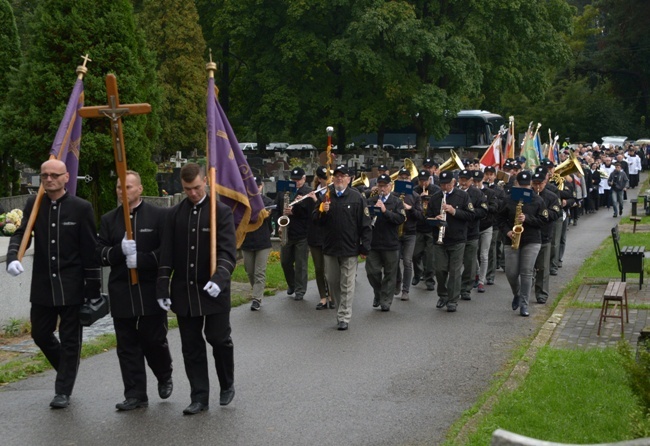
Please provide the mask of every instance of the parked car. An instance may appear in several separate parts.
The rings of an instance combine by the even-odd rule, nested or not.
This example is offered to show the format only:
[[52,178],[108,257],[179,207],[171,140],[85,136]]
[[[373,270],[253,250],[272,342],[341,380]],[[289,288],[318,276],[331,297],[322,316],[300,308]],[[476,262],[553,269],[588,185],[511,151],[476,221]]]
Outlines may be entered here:
[[249,142],[245,143],[239,143],[240,149],[243,151],[256,151],[257,149],[257,143],[252,142]]
[[310,144],[292,144],[285,148],[286,151],[292,151],[296,150],[305,151],[313,151],[317,150],[316,147]]
[[266,150],[271,151],[281,151],[286,150],[286,149],[289,145],[289,143],[279,142],[271,142],[266,146]]

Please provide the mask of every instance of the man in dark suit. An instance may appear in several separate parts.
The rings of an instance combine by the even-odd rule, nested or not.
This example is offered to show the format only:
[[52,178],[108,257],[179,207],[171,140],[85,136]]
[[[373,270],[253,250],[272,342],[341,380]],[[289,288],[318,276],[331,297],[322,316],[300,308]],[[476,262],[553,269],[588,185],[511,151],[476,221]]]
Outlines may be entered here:
[[171,308],[177,315],[185,368],[191,387],[191,404],[182,412],[188,416],[207,410],[209,406],[209,390],[208,363],[206,353],[206,341],[212,346],[216,369],[220,385],[220,405],[228,405],[235,395],[233,343],[231,338],[230,313],[231,304],[230,293],[231,276],[236,264],[236,241],[233,215],[231,208],[217,201],[217,223],[216,272],[210,272],[210,198],[206,192],[206,179],[200,166],[190,162],[181,169],[181,183],[187,197],[172,209],[166,223],[166,229],[161,246],[161,255],[157,286],[157,297],[162,300],[171,299]]
[[[158,381],[158,392],[161,399],[169,398],[173,390],[172,373],[172,360],[167,339],[169,302],[156,302],[156,282],[160,244],[165,222],[165,209],[142,201],[141,196],[143,189],[139,173],[130,170],[126,172],[125,185],[133,233],[133,240],[126,240],[123,209],[121,205],[102,216],[96,254],[101,265],[110,267],[108,288],[117,343],[117,354],[123,379],[125,401],[116,405],[117,410],[126,411],[148,406],[147,385],[145,359]],[[138,281],[135,285],[130,282],[130,268],[136,269]],[[122,185],[118,179],[116,189],[118,200],[122,200]]]

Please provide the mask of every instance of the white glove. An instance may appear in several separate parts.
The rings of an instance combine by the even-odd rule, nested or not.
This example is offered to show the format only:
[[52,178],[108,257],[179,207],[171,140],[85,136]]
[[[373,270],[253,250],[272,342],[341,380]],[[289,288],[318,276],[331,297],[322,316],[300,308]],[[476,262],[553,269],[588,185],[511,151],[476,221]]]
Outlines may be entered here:
[[161,298],[162,299],[157,299],[158,304],[162,310],[169,311],[171,307],[171,300],[168,298],[163,299]]
[[121,243],[121,245],[122,251],[125,256],[128,256],[136,253],[137,252],[135,240],[130,240],[126,238],[126,233],[125,236]]
[[13,277],[17,276],[23,272],[24,272],[23,266],[22,265],[20,261],[16,260],[14,260],[9,264],[7,268],[7,272]]
[[127,255],[126,258],[126,264],[128,268],[133,269],[137,268],[137,253],[133,253],[135,254]]
[[211,297],[216,298],[219,294],[221,290],[219,286],[215,283],[209,280],[204,288],[208,293]]

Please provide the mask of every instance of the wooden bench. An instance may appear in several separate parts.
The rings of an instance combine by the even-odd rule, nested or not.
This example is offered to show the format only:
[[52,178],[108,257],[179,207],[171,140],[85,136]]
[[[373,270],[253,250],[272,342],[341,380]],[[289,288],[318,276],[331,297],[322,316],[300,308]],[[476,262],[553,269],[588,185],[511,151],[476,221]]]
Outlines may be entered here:
[[[617,318],[621,320],[621,335],[624,336],[624,314],[627,321],[629,324],[628,300],[627,302],[626,282],[622,282],[613,280],[608,283],[605,293],[603,296],[603,301],[599,318],[598,335],[600,335],[602,322],[608,318]],[[616,311],[620,304],[618,315]]]
[[634,232],[635,234],[636,230],[637,223],[641,221],[642,217],[638,216],[637,212],[638,200],[636,199],[632,199],[630,200],[631,206],[631,214],[629,218],[633,223],[633,234]]
[[619,236],[618,225],[612,228],[611,232],[617,260],[618,268],[621,273],[621,281],[625,282],[627,273],[636,273],[640,275],[639,284],[639,289],[641,289],[643,284],[644,260],[645,246],[625,246],[621,248],[619,242],[621,237]]

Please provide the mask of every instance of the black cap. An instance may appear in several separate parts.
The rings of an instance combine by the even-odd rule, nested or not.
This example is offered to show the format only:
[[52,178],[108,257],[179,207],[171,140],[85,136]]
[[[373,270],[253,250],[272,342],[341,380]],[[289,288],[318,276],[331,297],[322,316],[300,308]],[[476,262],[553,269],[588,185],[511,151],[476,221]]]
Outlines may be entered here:
[[541,165],[548,168],[551,167],[555,167],[555,165],[551,160],[547,159],[546,159],[542,161]]
[[496,171],[495,167],[491,166],[486,166],[484,170],[484,173],[489,173],[487,172],[496,173]]
[[327,168],[324,166],[319,166],[316,170],[316,176],[319,178],[323,179],[327,179]]
[[334,174],[335,174],[339,172],[344,174],[345,175],[349,175],[349,171],[347,166],[345,165],[338,165],[334,170]]
[[263,177],[261,176],[255,176],[254,179],[256,184],[259,186],[263,184]]
[[535,168],[535,173],[538,173],[544,176],[544,177],[547,175],[548,171],[544,166],[539,166]]
[[449,171],[445,171],[440,173],[439,179],[441,184],[446,184],[451,182],[454,178],[453,173]]
[[305,170],[300,167],[296,167],[291,171],[290,176],[291,179],[301,179],[305,174]]
[[546,179],[546,175],[539,172],[537,172],[532,175],[532,182],[540,183],[545,181]]
[[472,160],[472,164],[480,164],[480,159],[476,158]]
[[436,163],[432,160],[434,159],[429,158],[425,158],[423,162],[423,166],[428,167],[432,167],[438,163]]
[[430,176],[430,173],[426,170],[420,170],[418,173],[418,180],[429,180]]
[[517,183],[520,185],[529,185],[531,184],[531,180],[532,174],[528,171],[524,170],[524,171],[518,173],[516,177]]
[[385,174],[382,174],[377,177],[377,183],[381,183],[380,182],[388,184],[389,183],[392,181],[390,176]]
[[526,158],[523,156],[521,156],[516,159],[519,163],[524,163],[526,162]]
[[398,175],[400,176],[403,175],[409,175],[409,179],[410,177],[410,171],[404,167],[398,171]]
[[472,172],[466,169],[465,170],[461,170],[459,174],[459,178],[462,178],[467,179],[472,178]]
[[510,167],[511,169],[515,169],[517,170],[521,169],[521,167],[519,163],[515,161],[510,163]]
[[478,170],[474,170],[473,172],[472,170],[472,179],[475,181],[481,181],[483,178],[484,177],[484,173],[482,171]]
[[378,167],[378,171],[384,172],[383,171],[389,170],[388,166],[384,164],[380,164]]

